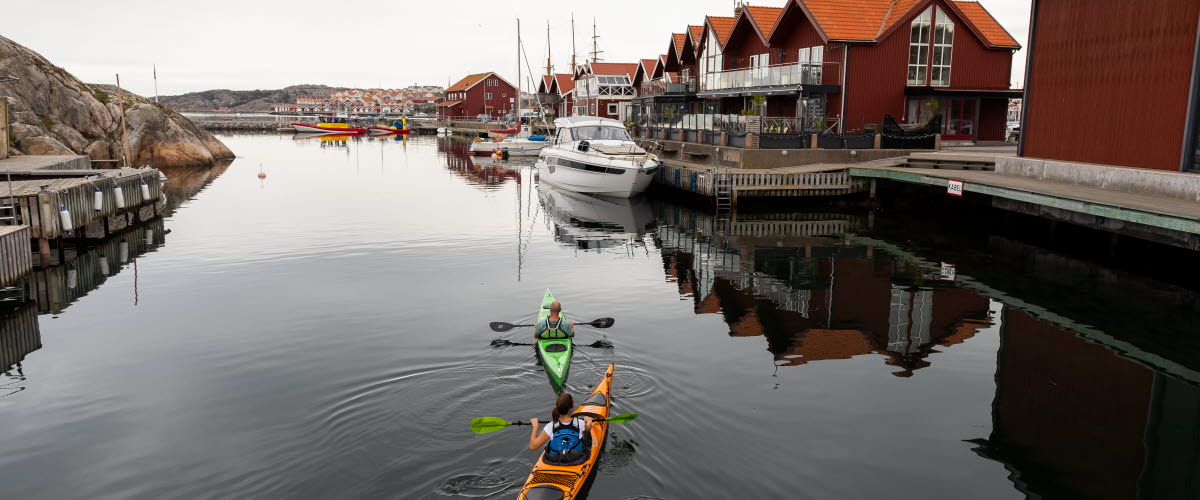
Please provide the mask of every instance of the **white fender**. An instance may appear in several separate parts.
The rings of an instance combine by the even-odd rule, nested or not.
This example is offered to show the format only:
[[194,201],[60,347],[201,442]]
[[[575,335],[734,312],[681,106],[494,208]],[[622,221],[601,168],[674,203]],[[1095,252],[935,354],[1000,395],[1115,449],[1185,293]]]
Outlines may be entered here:
[[68,267],[67,276],[67,286],[69,290],[73,291],[77,286],[78,280],[77,273],[77,269],[73,265]]
[[101,254],[99,257],[99,261],[100,271],[103,277],[109,277],[109,264],[106,255]]
[[103,193],[101,189],[97,187],[94,193],[94,208],[95,212],[100,212],[103,208]]
[[154,243],[154,233],[152,228],[147,228],[144,233],[145,237],[145,241],[147,246],[152,246]]
[[122,240],[119,244],[119,262],[122,264],[126,264],[128,261],[129,251],[129,246],[127,240]]
[[116,207],[119,209],[125,209],[125,201],[122,189],[120,185],[114,185],[114,189],[113,189]]
[[151,201],[149,185],[143,180],[140,186],[142,197],[143,204]]
[[64,205],[60,205],[60,220],[64,233],[69,234],[72,232],[73,228],[70,212],[66,209]]

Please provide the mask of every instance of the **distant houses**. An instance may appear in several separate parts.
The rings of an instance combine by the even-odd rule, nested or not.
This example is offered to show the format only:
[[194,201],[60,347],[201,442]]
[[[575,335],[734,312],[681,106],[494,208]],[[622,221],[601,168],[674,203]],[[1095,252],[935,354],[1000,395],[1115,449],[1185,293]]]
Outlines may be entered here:
[[271,111],[275,113],[298,114],[342,113],[357,115],[391,115],[412,114],[420,108],[425,107],[432,111],[432,107],[444,99],[444,89],[438,86],[413,86],[403,89],[349,89],[331,92],[330,97],[305,97],[297,98],[295,103],[283,103],[272,105]]

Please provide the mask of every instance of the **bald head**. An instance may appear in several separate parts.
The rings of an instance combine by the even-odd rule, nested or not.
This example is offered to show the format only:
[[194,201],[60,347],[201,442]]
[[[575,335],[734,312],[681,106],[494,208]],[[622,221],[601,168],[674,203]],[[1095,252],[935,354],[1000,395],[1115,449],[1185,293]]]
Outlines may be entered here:
[[556,315],[560,313],[561,311],[561,306],[560,302],[556,301],[555,301],[550,304],[549,310],[550,308],[551,313]]

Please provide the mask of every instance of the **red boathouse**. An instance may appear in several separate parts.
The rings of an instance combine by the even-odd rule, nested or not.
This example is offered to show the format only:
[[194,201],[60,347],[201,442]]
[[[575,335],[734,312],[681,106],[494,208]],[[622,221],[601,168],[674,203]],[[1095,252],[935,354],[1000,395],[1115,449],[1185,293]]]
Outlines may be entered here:
[[475,119],[481,116],[486,116],[488,120],[498,120],[513,112],[516,107],[517,92],[514,86],[493,72],[469,75],[446,89],[445,101],[436,105],[438,118],[442,120],[457,119]]

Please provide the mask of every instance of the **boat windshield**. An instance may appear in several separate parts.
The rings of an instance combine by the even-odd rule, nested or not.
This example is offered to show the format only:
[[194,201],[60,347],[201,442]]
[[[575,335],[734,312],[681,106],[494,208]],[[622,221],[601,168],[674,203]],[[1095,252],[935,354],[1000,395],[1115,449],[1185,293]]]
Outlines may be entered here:
[[616,127],[594,126],[571,127],[572,139],[576,141],[589,140],[589,141],[596,140],[632,141],[626,129]]

